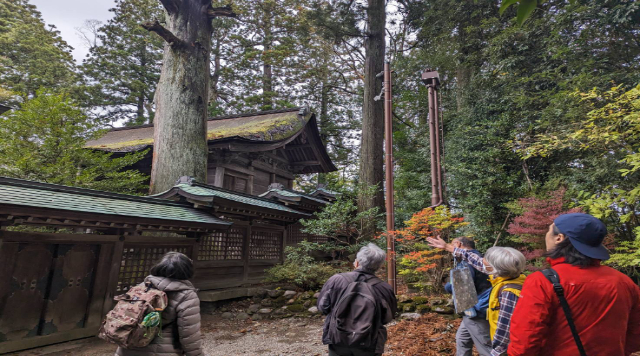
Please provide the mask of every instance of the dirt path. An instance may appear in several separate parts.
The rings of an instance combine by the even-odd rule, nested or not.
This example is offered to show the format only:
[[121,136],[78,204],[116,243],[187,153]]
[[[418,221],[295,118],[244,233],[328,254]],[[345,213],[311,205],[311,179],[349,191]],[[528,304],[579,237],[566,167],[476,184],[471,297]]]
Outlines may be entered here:
[[[274,320],[250,321],[241,321],[220,319],[219,315],[203,315],[202,328],[205,355],[214,356],[249,355],[327,355],[326,347],[321,342],[322,318],[293,318]],[[110,356],[114,354],[116,347],[96,338],[69,342],[12,354],[24,356],[72,356]]]

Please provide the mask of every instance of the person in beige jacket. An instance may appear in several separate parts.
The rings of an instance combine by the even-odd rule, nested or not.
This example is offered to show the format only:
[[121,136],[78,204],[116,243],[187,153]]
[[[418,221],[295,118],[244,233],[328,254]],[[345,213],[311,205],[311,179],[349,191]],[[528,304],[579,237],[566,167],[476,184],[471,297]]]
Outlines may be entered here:
[[119,347],[115,353],[119,356],[146,356],[153,355],[164,356],[175,355],[198,356],[203,355],[200,327],[200,302],[194,287],[188,280],[192,277],[194,272],[193,263],[186,255],[176,252],[169,252],[151,270],[151,274],[144,281],[151,283],[156,288],[165,292],[169,301],[167,308],[162,313],[162,330],[161,335],[155,337],[147,347],[124,349]]

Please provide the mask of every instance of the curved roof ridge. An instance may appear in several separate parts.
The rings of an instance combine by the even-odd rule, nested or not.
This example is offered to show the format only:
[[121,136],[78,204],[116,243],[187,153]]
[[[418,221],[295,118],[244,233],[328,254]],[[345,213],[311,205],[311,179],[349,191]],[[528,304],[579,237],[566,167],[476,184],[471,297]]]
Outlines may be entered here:
[[[294,107],[292,108],[286,108],[270,110],[233,114],[211,117],[207,118],[207,121],[221,120],[228,119],[247,117],[272,114],[291,112],[298,111],[303,107]],[[147,124],[132,126],[126,126],[114,128],[110,129],[109,132],[116,131],[120,131],[151,127],[154,127],[153,123]]]

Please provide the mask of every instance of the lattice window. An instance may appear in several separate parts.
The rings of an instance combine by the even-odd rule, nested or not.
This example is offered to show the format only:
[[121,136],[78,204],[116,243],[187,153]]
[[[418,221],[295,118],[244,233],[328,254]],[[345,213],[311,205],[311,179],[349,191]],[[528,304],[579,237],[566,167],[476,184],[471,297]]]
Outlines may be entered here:
[[326,236],[309,234],[302,231],[303,227],[301,224],[294,224],[288,226],[287,235],[287,245],[294,245],[299,243],[302,241],[306,241],[318,243],[325,243],[330,239]]
[[287,238],[287,245],[294,245],[306,239],[308,234],[304,233],[302,230],[302,226],[303,225],[299,224],[288,225]]
[[145,277],[148,276],[151,269],[167,252],[174,251],[188,254],[188,247],[184,246],[170,246],[158,247],[136,246],[125,246],[124,250],[118,279],[117,292],[125,292],[131,287],[143,282]]
[[199,247],[198,260],[204,261],[221,260],[241,260],[243,255],[243,249],[244,237],[246,230],[243,228],[231,228],[227,231],[214,233],[201,238]]
[[317,235],[309,234],[307,238],[307,242],[308,241],[316,243],[323,243],[328,242],[329,238],[326,236],[321,235]]
[[269,260],[281,258],[282,246],[282,237],[283,233],[280,231],[270,231],[258,230],[256,231],[252,231],[249,254],[250,254],[250,259],[269,259]]

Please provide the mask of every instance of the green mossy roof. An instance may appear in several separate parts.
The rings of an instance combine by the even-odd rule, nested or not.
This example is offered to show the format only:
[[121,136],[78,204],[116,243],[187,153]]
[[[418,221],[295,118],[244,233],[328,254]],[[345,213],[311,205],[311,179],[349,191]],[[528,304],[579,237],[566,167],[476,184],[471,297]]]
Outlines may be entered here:
[[0,204],[21,206],[25,207],[42,208],[97,214],[116,215],[126,217],[156,219],[167,221],[177,221],[225,225],[231,225],[231,223],[218,219],[207,213],[193,208],[187,205],[150,197],[142,197],[50,184],[0,177]]
[[[304,117],[298,115],[299,107],[290,109],[280,110],[250,114],[243,114],[235,116],[230,116],[208,119],[207,124],[207,140],[212,141],[228,138],[240,138],[257,142],[280,141],[291,137],[302,129],[311,116],[310,112]],[[153,125],[144,125],[143,126],[114,129],[108,132],[101,138],[87,142],[86,147],[116,152],[137,151],[153,144]]]

